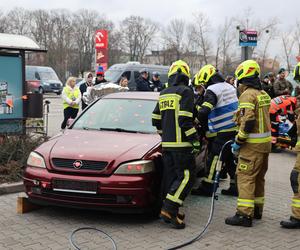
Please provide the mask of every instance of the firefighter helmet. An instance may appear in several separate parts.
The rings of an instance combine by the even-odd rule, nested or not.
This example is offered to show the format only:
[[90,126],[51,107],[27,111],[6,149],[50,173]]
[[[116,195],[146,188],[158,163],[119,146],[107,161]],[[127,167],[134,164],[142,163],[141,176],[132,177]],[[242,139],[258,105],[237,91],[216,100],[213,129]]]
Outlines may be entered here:
[[260,73],[260,68],[257,62],[253,60],[247,60],[243,62],[236,68],[235,75],[238,80],[240,80],[244,78],[248,78],[258,76]]
[[200,69],[198,73],[198,85],[206,85],[212,76],[216,74],[217,70],[216,69],[213,65],[209,64],[207,64]]
[[173,62],[169,69],[168,76],[169,77],[177,73],[182,73],[188,77],[189,79],[190,77],[190,70],[188,64],[182,60],[178,60],[178,61]]

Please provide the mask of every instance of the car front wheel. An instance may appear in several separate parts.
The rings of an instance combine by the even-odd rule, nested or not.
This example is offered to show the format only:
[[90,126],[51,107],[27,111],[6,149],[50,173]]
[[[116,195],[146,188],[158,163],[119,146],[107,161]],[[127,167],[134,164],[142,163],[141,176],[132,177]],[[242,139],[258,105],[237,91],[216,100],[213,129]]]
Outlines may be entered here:
[[44,92],[43,88],[41,86],[39,89],[39,93],[43,94]]

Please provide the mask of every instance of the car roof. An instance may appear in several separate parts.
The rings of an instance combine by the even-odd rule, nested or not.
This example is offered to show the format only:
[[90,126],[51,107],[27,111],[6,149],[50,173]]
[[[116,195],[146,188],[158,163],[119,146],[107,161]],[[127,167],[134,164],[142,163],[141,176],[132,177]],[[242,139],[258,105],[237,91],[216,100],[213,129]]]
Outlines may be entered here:
[[26,65],[26,69],[37,69],[35,70],[46,71],[44,70],[49,71],[53,71],[53,69],[49,66],[40,66]]
[[133,91],[129,91],[127,92],[118,92],[109,94],[104,96],[103,98],[106,99],[133,99],[150,100],[158,100],[159,94],[159,92],[151,92]]
[[135,70],[139,70],[145,68],[149,70],[155,70],[160,71],[158,70],[168,71],[169,67],[169,66],[158,65],[142,64],[134,64],[129,63],[125,64],[115,64],[113,65],[108,69],[113,70],[129,70],[127,69]]

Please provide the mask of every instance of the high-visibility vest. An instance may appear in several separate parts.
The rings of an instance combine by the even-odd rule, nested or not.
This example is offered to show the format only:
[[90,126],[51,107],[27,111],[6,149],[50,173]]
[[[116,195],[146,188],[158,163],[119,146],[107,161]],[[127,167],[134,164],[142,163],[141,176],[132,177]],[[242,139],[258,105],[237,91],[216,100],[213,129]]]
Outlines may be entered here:
[[[80,93],[80,91],[78,87],[76,85],[73,90],[69,87],[67,86],[65,87],[64,87],[63,91],[69,99],[73,100],[74,101],[79,97]],[[71,107],[74,108],[79,109],[79,104],[77,104],[73,106],[69,105],[64,99],[63,104],[63,108],[66,109],[67,107]]]

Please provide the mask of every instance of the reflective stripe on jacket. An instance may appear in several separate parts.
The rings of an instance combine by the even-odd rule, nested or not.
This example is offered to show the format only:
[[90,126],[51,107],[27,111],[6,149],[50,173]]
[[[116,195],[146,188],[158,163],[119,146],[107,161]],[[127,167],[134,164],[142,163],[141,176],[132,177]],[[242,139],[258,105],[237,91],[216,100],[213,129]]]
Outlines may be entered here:
[[208,90],[211,90],[216,96],[218,101],[215,107],[211,107],[211,111],[208,116],[208,127],[210,133],[223,132],[221,131],[226,130],[237,127],[234,120],[234,116],[237,111],[238,107],[238,100],[235,88],[227,83],[225,82],[214,84],[208,87]]
[[193,118],[194,98],[193,91],[189,87],[182,85],[177,86],[171,86],[161,91],[158,102],[152,114],[152,124],[156,127],[158,131],[162,136],[162,148],[171,150],[183,148],[192,147],[191,142],[197,139],[197,132],[193,124]]
[[246,143],[250,146],[251,144],[252,149],[258,152],[270,152],[271,148],[271,135],[270,118],[269,111],[271,98],[265,91],[252,88],[248,87],[242,94],[239,99],[239,109],[237,115],[237,119],[239,130],[237,137],[237,142],[242,143]]

